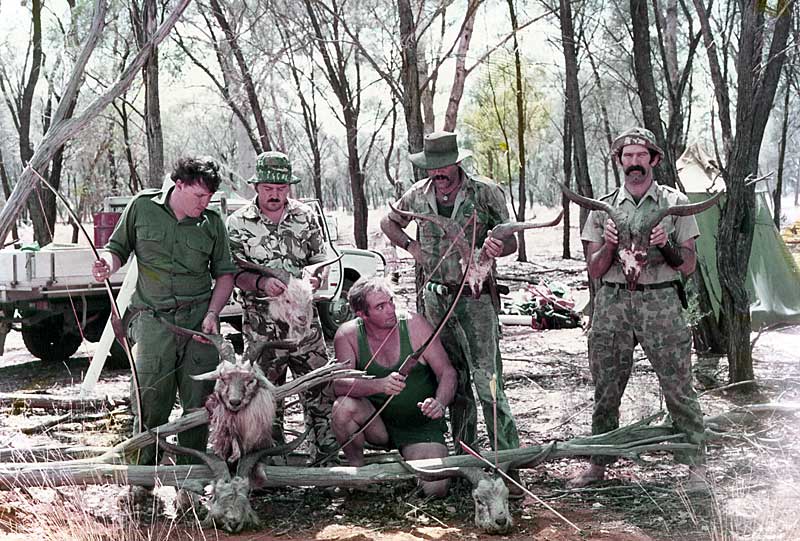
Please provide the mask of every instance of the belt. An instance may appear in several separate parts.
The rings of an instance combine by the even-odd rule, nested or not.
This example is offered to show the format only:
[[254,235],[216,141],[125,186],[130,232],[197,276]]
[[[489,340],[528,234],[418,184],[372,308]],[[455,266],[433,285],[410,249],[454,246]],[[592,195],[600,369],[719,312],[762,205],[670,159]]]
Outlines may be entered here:
[[434,293],[441,295],[455,295],[459,289],[459,285],[450,285],[432,281],[428,281],[425,286],[425,289]]
[[[653,284],[637,284],[634,289],[637,291],[654,290],[672,288],[677,287],[678,282],[673,281],[665,282]],[[624,283],[603,282],[602,285],[616,289],[628,289],[628,285]]]

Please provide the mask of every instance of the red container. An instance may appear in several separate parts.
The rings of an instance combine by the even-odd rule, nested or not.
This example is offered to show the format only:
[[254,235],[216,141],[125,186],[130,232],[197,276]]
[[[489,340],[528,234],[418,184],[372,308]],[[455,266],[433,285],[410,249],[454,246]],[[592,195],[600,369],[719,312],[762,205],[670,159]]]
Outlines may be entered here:
[[104,246],[108,241],[122,214],[118,212],[99,212],[93,214],[94,230],[94,245],[99,248]]

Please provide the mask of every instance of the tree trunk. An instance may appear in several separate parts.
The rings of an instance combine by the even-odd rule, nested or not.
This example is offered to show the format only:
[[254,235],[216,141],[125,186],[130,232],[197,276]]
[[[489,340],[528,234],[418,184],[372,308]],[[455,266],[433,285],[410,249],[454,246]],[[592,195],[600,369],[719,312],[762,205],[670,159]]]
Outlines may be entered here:
[[[576,181],[579,193],[587,197],[593,197],[593,190],[589,176],[587,155],[578,74],[578,65],[575,36],[570,3],[568,0],[560,0],[560,16],[562,43],[564,51],[566,78],[566,95],[573,147],[574,167]],[[589,212],[581,206],[580,217],[580,225],[582,229]]]
[[[570,117],[569,110],[571,105],[566,97],[566,104],[563,125],[562,141],[563,161],[563,183],[569,187],[572,183],[572,138],[570,124]],[[561,201],[564,214],[563,223],[562,248],[562,259],[571,259],[570,238],[570,200],[562,193]]]
[[468,74],[466,67],[466,60],[469,49],[474,26],[476,12],[481,0],[469,0],[467,4],[467,12],[463,23],[461,29],[456,57],[455,73],[447,108],[445,115],[444,126],[444,131],[455,131],[457,120],[458,112],[463,94],[465,81]]
[[[151,48],[146,62],[142,69],[142,74],[145,90],[145,123],[148,151],[148,174],[146,185],[152,188],[160,188],[163,182],[164,166],[163,133],[161,124],[158,61],[158,48]],[[156,0],[142,0],[141,6],[135,1],[130,4],[132,24],[140,51],[149,40],[155,31],[158,6]]]
[[630,0],[630,9],[632,22],[634,66],[638,94],[640,99],[645,127],[654,133],[657,142],[664,152],[664,157],[660,165],[666,173],[659,176],[658,182],[672,187],[676,187],[677,173],[674,155],[664,135],[658,99],[659,94],[656,87],[652,69],[649,27],[648,5],[646,0]]
[[749,341],[750,325],[749,299],[745,286],[756,215],[755,186],[747,184],[751,175],[757,175],[759,153],[766,125],[773,103],[785,57],[786,45],[794,8],[792,0],[785,0],[779,3],[767,63],[763,61],[767,25],[764,12],[758,0],[754,0],[742,6],[736,67],[737,82],[736,127],[725,175],[727,194],[719,225],[717,260],[722,290],[722,309],[728,336],[728,356],[731,383],[753,379],[752,354]]
[[399,21],[401,44],[401,80],[403,88],[403,108],[405,116],[408,139],[408,153],[416,153],[423,150],[424,130],[421,105],[422,107],[419,73],[417,62],[418,56],[416,29],[416,23],[414,19],[410,0],[398,0],[397,5]]
[[[517,135],[518,157],[518,208],[516,214],[517,221],[525,221],[527,204],[526,189],[526,165],[527,159],[525,143],[526,114],[525,89],[519,45],[517,37],[518,23],[513,0],[507,0],[511,22],[513,35],[515,71],[515,86],[517,121]],[[525,231],[519,231],[518,236],[518,261],[527,262]]]
[[784,168],[788,135],[789,108],[790,102],[791,74],[792,68],[787,65],[786,88],[782,118],[781,135],[779,147],[778,166],[776,184],[773,194],[773,203],[774,213],[773,220],[776,228],[780,231],[781,223],[781,210],[782,196],[784,181]]
[[[2,185],[3,192],[6,202],[11,197],[11,185],[1,148],[0,149],[0,182]],[[19,240],[19,235],[16,220],[13,221],[11,228],[12,236],[15,243]],[[3,243],[0,243],[1,248]]]

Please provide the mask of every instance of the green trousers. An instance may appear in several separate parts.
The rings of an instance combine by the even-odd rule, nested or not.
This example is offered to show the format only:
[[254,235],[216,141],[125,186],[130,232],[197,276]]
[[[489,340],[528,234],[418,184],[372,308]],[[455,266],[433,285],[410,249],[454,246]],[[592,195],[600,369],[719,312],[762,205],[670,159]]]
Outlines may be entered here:
[[[473,384],[481,405],[488,432],[490,444],[494,448],[495,428],[497,431],[497,445],[499,449],[511,449],[520,447],[518,433],[504,389],[501,357],[499,347],[500,331],[499,320],[489,295],[485,294],[478,299],[466,296],[460,298],[453,314],[447,322],[439,337],[458,375],[456,394],[450,406],[450,419],[456,453],[460,453],[459,439],[471,446],[476,445],[477,410],[472,389]],[[426,289],[424,293],[425,315],[434,326],[442,319],[451,303],[452,295],[439,293]],[[495,427],[490,383],[493,373],[497,378],[497,427]]]
[[[142,404],[142,420],[143,430],[154,428],[168,421],[175,402],[177,392],[184,412],[203,407],[206,399],[213,390],[215,381],[194,381],[190,376],[213,371],[219,362],[218,353],[214,346],[201,343],[191,338],[177,335],[168,329],[149,311],[141,311],[130,323],[129,336],[135,343],[133,353],[138,374]],[[207,302],[181,307],[173,312],[159,312],[160,316],[179,326],[190,329],[199,330],[207,310]],[[204,425],[183,432],[178,435],[180,445],[205,452],[208,438],[208,426]],[[147,465],[156,464],[158,454],[154,445],[143,449],[135,460],[138,464]],[[134,416],[134,432],[138,426],[136,395],[133,389],[131,393]],[[197,462],[188,457],[178,457],[179,464]]]

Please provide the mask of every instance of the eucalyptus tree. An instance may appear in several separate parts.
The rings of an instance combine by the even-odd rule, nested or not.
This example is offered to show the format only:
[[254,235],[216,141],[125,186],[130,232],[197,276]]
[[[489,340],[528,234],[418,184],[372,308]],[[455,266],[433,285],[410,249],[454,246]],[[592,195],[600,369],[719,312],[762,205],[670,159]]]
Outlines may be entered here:
[[[722,293],[721,317],[727,332],[727,349],[730,382],[750,381],[754,377],[750,339],[750,303],[745,285],[756,216],[755,186],[752,180],[758,176],[760,149],[786,57],[788,38],[797,7],[795,0],[779,0],[774,6],[757,0],[739,0],[722,24],[733,28],[738,41],[734,47],[717,41],[726,39],[726,35],[713,32],[711,25],[712,16],[700,0],[693,1],[701,25],[717,107],[716,111],[722,143],[717,152],[727,193],[719,224],[717,263]],[[728,72],[722,68],[727,65],[727,56],[734,63],[735,71]],[[732,104],[735,108],[734,115],[730,113]],[[735,89],[735,104],[732,95]]]

